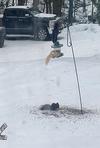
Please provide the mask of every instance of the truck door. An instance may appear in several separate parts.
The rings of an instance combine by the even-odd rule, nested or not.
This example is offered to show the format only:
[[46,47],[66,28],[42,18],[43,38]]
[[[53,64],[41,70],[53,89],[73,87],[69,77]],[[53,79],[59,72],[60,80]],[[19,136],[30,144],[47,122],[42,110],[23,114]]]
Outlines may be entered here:
[[32,24],[33,20],[32,15],[30,14],[28,10],[22,9],[24,10],[19,9],[18,14],[18,23],[19,33],[22,34],[32,34],[33,32],[33,22]]
[[17,13],[16,9],[9,9],[11,10],[7,9],[4,14],[4,20],[3,20],[5,25],[7,34],[16,34],[18,29],[17,17]]

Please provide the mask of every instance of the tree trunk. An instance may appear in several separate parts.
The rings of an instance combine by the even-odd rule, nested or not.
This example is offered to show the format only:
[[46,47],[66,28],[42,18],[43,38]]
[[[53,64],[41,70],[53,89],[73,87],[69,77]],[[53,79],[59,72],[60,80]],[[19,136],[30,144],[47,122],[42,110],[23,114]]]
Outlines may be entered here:
[[18,0],[18,5],[24,5],[25,4],[25,0]]
[[46,13],[49,13],[48,1],[49,0],[44,0],[46,7]]
[[60,0],[53,0],[53,13],[57,15],[57,16],[61,16],[61,14],[62,2],[64,1]]
[[73,19],[73,0],[69,0],[69,9],[68,18],[68,22],[71,26],[72,25]]
[[33,8],[36,9],[37,9],[39,4],[39,0],[33,0]]
[[91,0],[94,5],[96,6],[97,4],[97,0]]
[[49,6],[48,5],[49,9],[49,13],[53,12],[52,11],[51,6],[51,0],[49,0],[48,4]]
[[14,0],[12,2],[12,6],[14,6]]
[[92,18],[92,22],[93,22],[94,12],[93,1],[92,3],[92,10],[91,14]]
[[29,0],[25,0],[25,5],[27,5],[28,1]]
[[97,7],[97,18],[99,25],[100,23],[100,0],[98,0]]
[[86,11],[86,0],[83,0],[83,13],[87,12]]

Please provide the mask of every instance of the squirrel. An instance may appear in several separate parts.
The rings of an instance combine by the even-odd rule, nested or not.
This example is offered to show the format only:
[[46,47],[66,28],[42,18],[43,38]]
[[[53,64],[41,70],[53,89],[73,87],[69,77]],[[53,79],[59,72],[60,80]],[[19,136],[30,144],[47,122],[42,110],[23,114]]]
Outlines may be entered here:
[[60,49],[55,49],[57,50],[52,50],[46,58],[45,62],[46,66],[49,62],[51,60],[49,59],[56,58],[63,56],[63,53],[61,53]]
[[54,111],[59,109],[59,103],[52,103],[51,105],[49,104],[42,105],[40,108],[40,110],[50,110]]

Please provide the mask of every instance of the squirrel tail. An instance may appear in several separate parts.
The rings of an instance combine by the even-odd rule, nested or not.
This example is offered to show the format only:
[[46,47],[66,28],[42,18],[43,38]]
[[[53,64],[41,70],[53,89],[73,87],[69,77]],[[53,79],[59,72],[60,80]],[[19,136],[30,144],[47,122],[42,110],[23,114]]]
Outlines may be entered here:
[[51,54],[50,54],[46,57],[45,64],[47,65],[52,57],[51,58]]

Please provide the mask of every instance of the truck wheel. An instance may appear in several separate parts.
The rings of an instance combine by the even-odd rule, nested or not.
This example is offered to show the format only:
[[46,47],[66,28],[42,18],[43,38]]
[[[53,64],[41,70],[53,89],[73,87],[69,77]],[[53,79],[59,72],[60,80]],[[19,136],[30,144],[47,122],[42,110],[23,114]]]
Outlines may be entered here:
[[1,39],[0,42],[0,47],[1,49],[4,45],[4,39]]
[[1,49],[4,45],[5,35],[6,35],[5,28],[4,27],[0,27],[0,47]]
[[48,39],[48,33],[47,29],[43,28],[39,28],[38,31],[37,36],[38,40],[44,41],[44,40]]

